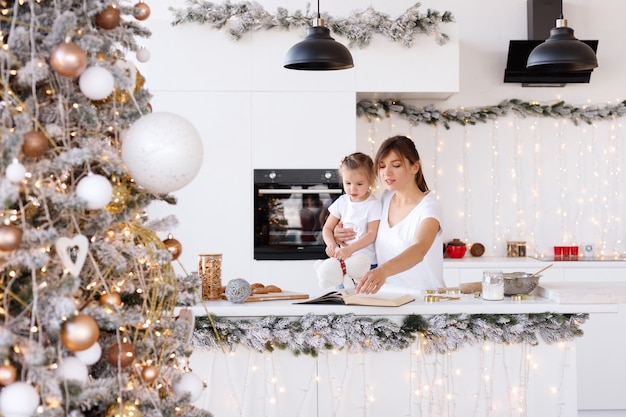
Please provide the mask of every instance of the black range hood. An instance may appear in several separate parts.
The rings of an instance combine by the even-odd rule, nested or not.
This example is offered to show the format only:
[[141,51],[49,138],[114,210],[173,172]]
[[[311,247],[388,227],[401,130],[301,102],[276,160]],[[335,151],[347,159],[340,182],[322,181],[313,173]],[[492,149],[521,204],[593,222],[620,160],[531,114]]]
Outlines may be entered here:
[[[528,0],[527,6],[528,20],[528,34],[529,40],[510,40],[504,79],[504,83],[520,83],[526,87],[562,87],[569,83],[589,83],[592,70],[565,72],[554,72],[526,69],[527,59],[531,51],[549,37],[551,28],[555,26],[556,19],[561,15],[561,0]],[[592,48],[596,53],[598,45],[598,40],[580,40]]]
[[[509,42],[509,49],[504,78],[504,83],[520,83],[526,87],[561,87],[568,83],[589,83],[592,70],[565,72],[554,72],[526,69],[526,65],[527,59],[530,53],[535,47],[543,42],[543,40],[513,40]],[[587,44],[596,52],[598,43],[598,40],[581,40]]]

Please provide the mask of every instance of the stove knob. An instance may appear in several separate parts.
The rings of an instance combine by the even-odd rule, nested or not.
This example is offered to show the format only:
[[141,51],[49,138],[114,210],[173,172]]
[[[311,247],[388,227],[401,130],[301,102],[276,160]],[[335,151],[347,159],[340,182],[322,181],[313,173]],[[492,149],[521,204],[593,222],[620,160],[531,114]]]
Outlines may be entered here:
[[326,180],[330,180],[332,177],[332,173],[330,172],[325,172],[324,176]]
[[274,180],[277,176],[278,175],[274,172],[270,172],[268,175],[268,177],[272,180]]

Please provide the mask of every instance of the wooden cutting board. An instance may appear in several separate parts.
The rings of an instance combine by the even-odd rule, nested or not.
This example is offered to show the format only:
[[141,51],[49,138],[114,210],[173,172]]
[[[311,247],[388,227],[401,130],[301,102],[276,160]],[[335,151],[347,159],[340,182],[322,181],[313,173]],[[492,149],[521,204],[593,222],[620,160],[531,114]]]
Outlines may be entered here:
[[455,289],[460,289],[462,294],[471,294],[477,292],[482,292],[482,282],[470,282],[468,283],[462,283],[456,288],[439,288],[437,292],[440,294],[446,293],[448,291]]
[[[253,302],[268,301],[285,300],[308,299],[309,295],[308,294],[286,291],[273,293],[263,294],[252,294],[247,298],[245,302]],[[226,299],[224,293],[221,297],[222,299]]]

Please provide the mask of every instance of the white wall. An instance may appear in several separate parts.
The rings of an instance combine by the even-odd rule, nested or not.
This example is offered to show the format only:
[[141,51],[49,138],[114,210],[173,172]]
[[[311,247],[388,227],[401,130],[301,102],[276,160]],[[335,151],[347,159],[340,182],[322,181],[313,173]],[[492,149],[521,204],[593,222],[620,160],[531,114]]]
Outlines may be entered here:
[[[446,206],[446,240],[455,237],[484,243],[490,254],[500,254],[507,238],[521,238],[534,242],[537,252],[544,252],[564,240],[599,243],[598,230],[587,230],[581,226],[591,208],[578,206],[578,222],[564,224],[553,210],[577,200],[573,190],[562,198],[560,180],[568,181],[572,190],[581,184],[576,178],[592,178],[595,172],[591,165],[573,165],[564,175],[562,169],[540,177],[531,171],[537,163],[560,168],[575,161],[576,149],[588,149],[588,141],[606,141],[612,128],[619,144],[619,119],[611,125],[569,127],[554,119],[526,120],[506,118],[480,126],[452,126],[450,130],[410,126],[396,117],[372,124],[355,117],[356,91],[398,91],[397,80],[405,80],[410,89],[459,91],[445,100],[411,100],[417,106],[434,103],[438,108],[470,107],[495,104],[511,98],[549,102],[561,99],[572,104],[604,104],[622,101],[626,87],[623,76],[625,61],[619,57],[626,30],[620,20],[626,10],[626,4],[608,0],[565,0],[564,13],[579,39],[599,39],[598,58],[600,65],[593,73],[590,84],[551,88],[527,88],[502,82],[509,39],[526,39],[526,0],[422,1],[422,10],[452,11],[457,23],[441,27],[454,38],[449,46],[437,46],[432,38],[419,36],[415,47],[407,50],[382,38],[375,38],[370,47],[353,51],[357,69],[337,72],[306,72],[282,69],[283,54],[303,35],[295,31],[259,31],[234,42],[225,33],[195,23],[171,27],[172,16],[169,7],[185,7],[185,1],[151,2],[152,15],[145,23],[154,33],[146,45],[152,57],[149,62],[137,65],[154,97],[153,111],[173,111],[189,119],[199,130],[205,144],[205,160],[201,172],[188,186],[173,194],[180,200],[177,206],[154,205],[151,216],[175,214],[181,225],[171,233],[184,244],[181,265],[187,270],[196,270],[198,253],[219,252],[224,254],[223,281],[240,276],[254,282],[276,283],[286,289],[317,291],[312,262],[256,262],[252,256],[252,172],[253,168],[335,167],[340,157],[355,150],[372,151],[368,138],[378,142],[391,134],[404,133],[416,138],[430,183]],[[341,18],[370,4],[395,18],[415,2],[378,0],[367,3],[351,1],[321,3],[322,10]],[[518,204],[500,190],[494,205],[493,176],[496,171],[500,187],[514,188],[524,205],[521,227]],[[306,9],[307,1],[259,1],[272,14],[280,6],[292,11]],[[547,176],[556,184],[543,189],[540,197],[527,199],[529,184],[548,184]],[[534,144],[551,145],[563,141],[571,153],[548,147],[540,154],[533,153]],[[587,157],[606,167],[606,156],[599,157],[594,146]],[[524,181],[511,178],[511,170],[524,170]],[[619,187],[625,183],[623,170],[615,180]],[[612,248],[620,249],[618,236],[612,236]],[[530,221],[539,210],[545,219]],[[399,58],[396,62],[388,51],[397,51]],[[493,157],[494,145],[503,157]],[[617,223],[613,229],[624,238]],[[452,63],[446,67],[437,67],[442,62]],[[575,138],[574,146],[564,139]]]

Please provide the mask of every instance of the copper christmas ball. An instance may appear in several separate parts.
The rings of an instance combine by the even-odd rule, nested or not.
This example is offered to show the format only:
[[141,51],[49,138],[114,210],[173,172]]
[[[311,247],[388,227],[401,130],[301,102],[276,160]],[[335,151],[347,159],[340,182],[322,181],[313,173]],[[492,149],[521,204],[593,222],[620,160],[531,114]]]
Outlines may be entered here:
[[182,247],[181,243],[177,240],[170,236],[168,238],[163,241],[163,242],[166,247],[168,251],[172,256],[172,260],[175,260],[179,258],[182,252]]
[[12,384],[16,380],[17,374],[16,368],[10,364],[0,365],[0,385],[5,386]]
[[122,305],[121,297],[120,297],[119,293],[114,292],[110,292],[108,293],[104,293],[100,295],[99,304],[102,305],[107,305],[118,306]]
[[159,373],[159,369],[157,366],[151,365],[150,366],[146,366],[142,369],[141,374],[141,376],[145,383],[150,383],[154,381],[158,377]]
[[50,65],[58,74],[64,77],[71,78],[77,77],[86,69],[87,63],[87,54],[83,49],[73,42],[66,42],[59,45],[51,52],[50,59]]
[[151,13],[150,7],[142,1],[134,5],[134,15],[136,19],[141,21],[146,20],[150,15],[150,11]]
[[116,342],[110,346],[108,350],[108,361],[112,366],[124,368],[132,364],[135,358],[135,351],[134,347],[131,343],[127,342],[123,342],[119,343]]
[[22,240],[22,231],[18,226],[12,225],[0,224],[0,251],[12,251],[20,247]]
[[47,137],[40,131],[29,131],[23,134],[23,141],[21,150],[24,155],[31,158],[35,158],[43,156],[49,148],[50,143]]
[[114,404],[109,407],[104,417],[142,417],[139,408],[135,404],[131,403],[123,403],[121,404]]
[[79,314],[71,319],[64,322],[61,331],[61,340],[65,347],[72,351],[80,351],[90,348],[98,339],[100,334],[100,330],[96,321],[90,316],[83,314]]
[[120,13],[119,9],[110,5],[95,16],[95,20],[96,24],[103,29],[110,30],[116,28],[119,24],[121,20]]

